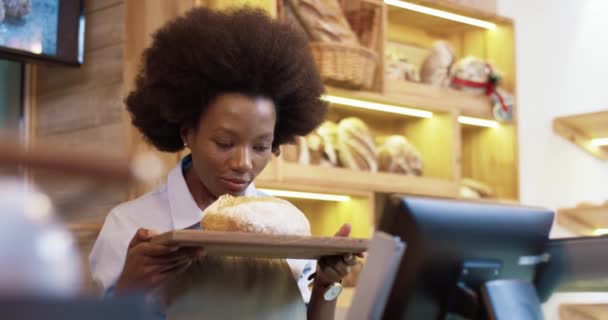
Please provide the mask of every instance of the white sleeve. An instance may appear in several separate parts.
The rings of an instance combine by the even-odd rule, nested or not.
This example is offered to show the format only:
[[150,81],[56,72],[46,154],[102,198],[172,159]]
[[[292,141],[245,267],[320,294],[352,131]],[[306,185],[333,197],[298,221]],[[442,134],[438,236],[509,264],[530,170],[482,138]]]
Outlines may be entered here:
[[316,271],[317,260],[290,259],[286,259],[291,269],[300,291],[303,299],[305,303],[309,303],[311,294],[310,285],[313,280],[309,280],[310,275]]
[[109,213],[98,237],[89,256],[89,265],[92,277],[94,281],[103,287],[104,291],[113,286],[121,272],[126,258],[127,249],[131,239],[136,231],[135,226],[126,219],[117,214],[120,209],[116,208]]

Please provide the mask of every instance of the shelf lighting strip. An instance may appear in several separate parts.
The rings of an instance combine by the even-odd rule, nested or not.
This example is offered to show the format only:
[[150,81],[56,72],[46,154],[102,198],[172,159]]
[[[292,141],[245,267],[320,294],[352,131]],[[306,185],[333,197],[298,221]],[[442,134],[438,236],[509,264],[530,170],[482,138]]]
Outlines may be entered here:
[[384,0],[385,4],[394,6],[400,8],[417,12],[441,18],[458,22],[475,26],[486,29],[495,29],[497,24],[490,22],[469,17],[460,15],[445,11],[427,7],[412,3],[404,1],[396,0]]
[[599,138],[595,139],[592,139],[591,141],[591,145],[597,147],[599,147],[608,146],[608,138]]
[[258,190],[266,193],[273,196],[280,197],[292,198],[305,199],[326,201],[341,202],[347,202],[351,200],[350,196],[343,195],[329,194],[319,193],[303,192],[283,190],[273,189],[268,189],[258,188]]
[[458,118],[458,122],[462,124],[472,125],[477,126],[492,128],[497,128],[499,127],[499,123],[497,121],[493,120],[483,119],[464,116],[459,116]]
[[608,235],[608,229],[604,228],[598,228],[600,229],[595,229],[593,233],[594,235],[599,236]]
[[321,99],[328,102],[343,105],[365,109],[386,112],[410,116],[425,118],[431,118],[433,115],[433,113],[428,111],[416,109],[409,108],[393,105],[348,98],[330,95],[325,95],[321,97]]

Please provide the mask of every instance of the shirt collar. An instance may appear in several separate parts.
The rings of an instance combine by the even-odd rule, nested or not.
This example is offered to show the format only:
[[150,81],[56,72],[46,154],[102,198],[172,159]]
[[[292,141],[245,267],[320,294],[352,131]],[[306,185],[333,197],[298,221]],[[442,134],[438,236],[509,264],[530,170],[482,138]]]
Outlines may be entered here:
[[[189,190],[184,177],[184,172],[190,167],[192,162],[191,155],[186,155],[169,173],[167,179],[167,185],[170,208],[170,212],[173,223],[174,229],[183,229],[188,228],[200,222],[204,213],[198,206]],[[245,196],[256,196],[258,192],[253,182],[245,189]]]

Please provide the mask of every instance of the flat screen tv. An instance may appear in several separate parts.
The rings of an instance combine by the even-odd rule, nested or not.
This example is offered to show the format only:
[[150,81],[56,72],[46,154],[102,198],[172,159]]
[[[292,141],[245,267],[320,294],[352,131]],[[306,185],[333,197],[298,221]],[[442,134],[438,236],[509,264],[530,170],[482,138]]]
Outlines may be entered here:
[[34,63],[39,62],[57,63],[77,66],[83,63],[85,20],[83,0],[0,0],[0,58]]

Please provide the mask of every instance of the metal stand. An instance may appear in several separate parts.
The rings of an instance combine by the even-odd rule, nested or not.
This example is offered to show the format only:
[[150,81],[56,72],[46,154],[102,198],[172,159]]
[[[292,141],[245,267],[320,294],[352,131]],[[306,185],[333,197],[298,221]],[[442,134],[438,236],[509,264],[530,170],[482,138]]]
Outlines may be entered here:
[[472,260],[463,262],[460,276],[445,307],[443,320],[509,320],[513,319],[524,320],[542,320],[543,318],[540,301],[534,288],[531,283],[519,280],[498,280],[502,263],[495,261]]

